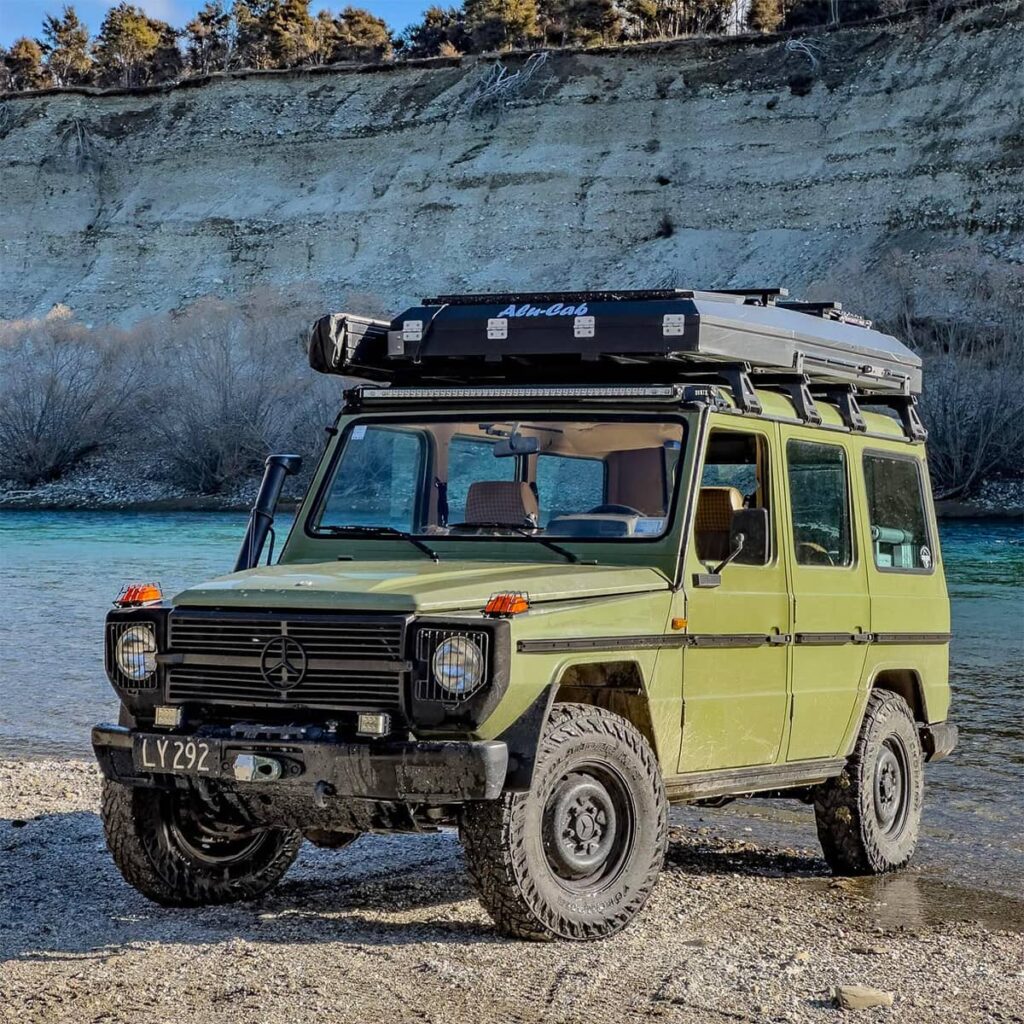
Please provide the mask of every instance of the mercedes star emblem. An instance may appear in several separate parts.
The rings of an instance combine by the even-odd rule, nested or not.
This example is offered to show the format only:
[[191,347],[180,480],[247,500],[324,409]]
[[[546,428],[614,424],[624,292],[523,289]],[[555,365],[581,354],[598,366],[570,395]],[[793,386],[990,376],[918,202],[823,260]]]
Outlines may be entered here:
[[271,638],[264,646],[260,656],[260,671],[265,681],[279,691],[287,691],[298,685],[305,677],[308,665],[308,657],[306,651],[298,641],[286,635]]

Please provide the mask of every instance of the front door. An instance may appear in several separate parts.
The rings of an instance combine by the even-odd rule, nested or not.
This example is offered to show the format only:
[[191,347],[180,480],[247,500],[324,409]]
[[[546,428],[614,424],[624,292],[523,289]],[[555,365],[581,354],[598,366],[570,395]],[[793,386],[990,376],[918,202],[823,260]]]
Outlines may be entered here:
[[[683,653],[683,735],[679,768],[680,773],[775,763],[779,758],[786,717],[790,619],[790,603],[784,554],[780,549],[781,476],[778,470],[777,429],[769,424],[748,430],[714,429],[709,433],[686,559],[686,629],[690,639]],[[722,571],[720,585],[711,589],[693,585],[695,576],[720,563],[730,551],[729,525],[732,511],[743,508],[766,508],[769,520],[767,550],[746,549]]]

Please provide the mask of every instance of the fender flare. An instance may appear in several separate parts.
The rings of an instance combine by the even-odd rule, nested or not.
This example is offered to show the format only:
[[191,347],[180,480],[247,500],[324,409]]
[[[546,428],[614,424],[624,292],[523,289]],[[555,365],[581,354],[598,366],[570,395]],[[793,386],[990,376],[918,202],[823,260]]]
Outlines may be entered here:
[[496,738],[506,743],[508,751],[508,766],[504,788],[505,792],[526,792],[530,789],[542,732],[550,714],[558,688],[558,682],[552,682],[540,692],[533,702],[522,715]]

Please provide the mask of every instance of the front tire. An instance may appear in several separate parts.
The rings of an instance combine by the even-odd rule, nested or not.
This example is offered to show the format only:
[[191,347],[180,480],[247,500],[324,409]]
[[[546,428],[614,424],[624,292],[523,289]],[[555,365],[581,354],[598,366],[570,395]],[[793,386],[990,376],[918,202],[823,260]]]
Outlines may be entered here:
[[105,779],[103,786],[101,814],[108,847],[115,863],[125,880],[146,897],[163,906],[194,907],[253,899],[263,894],[280,880],[296,858],[302,842],[301,832],[270,829],[236,835],[209,822],[186,793],[176,790],[133,788]]
[[516,938],[590,940],[608,937],[625,927],[640,911],[652,891],[664,861],[667,838],[667,800],[656,756],[642,735],[628,721],[604,709],[580,704],[558,704],[553,708],[541,739],[531,790],[465,806],[460,830],[469,873],[481,902],[501,932]]
[[918,842],[924,790],[924,763],[917,727],[910,709],[901,696],[888,691],[878,690],[870,693],[858,741],[843,773],[818,787],[815,799],[816,828],[826,861],[836,875],[878,874],[902,868],[910,861]]

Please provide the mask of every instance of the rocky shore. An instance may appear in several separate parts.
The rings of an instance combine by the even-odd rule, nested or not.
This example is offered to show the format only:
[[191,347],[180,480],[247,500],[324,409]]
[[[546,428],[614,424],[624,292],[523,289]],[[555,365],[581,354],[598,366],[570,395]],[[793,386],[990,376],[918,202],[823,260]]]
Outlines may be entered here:
[[[815,850],[764,847],[708,827],[697,809],[677,810],[666,870],[645,913],[630,929],[611,940],[592,945],[520,943],[498,938],[470,892],[456,836],[364,837],[346,852],[306,849],[279,889],[255,904],[194,911],[165,910],[151,904],[121,882],[106,853],[97,811],[99,781],[94,765],[83,761],[0,761],[0,1020],[33,1022],[246,1022],[485,1021],[615,1022],[646,1019],[713,1024],[720,1021],[821,1022],[854,1019],[966,1024],[1023,1021],[1024,939],[1018,934],[911,913],[895,916],[856,883],[831,878]],[[836,993],[846,985],[879,990],[875,1010],[840,1009]],[[846,992],[847,1005],[857,1005],[857,992]]]
[[[259,481],[259,471],[254,472],[251,478],[212,496],[195,494],[169,483],[159,462],[126,458],[116,455],[90,457],[64,478],[27,489],[9,481],[0,480],[0,509],[175,511],[248,511],[255,497]],[[1024,480],[994,479],[985,482],[973,498],[936,502],[939,518],[1023,518],[1024,514]],[[293,502],[301,498],[305,477],[291,482],[283,500]]]

